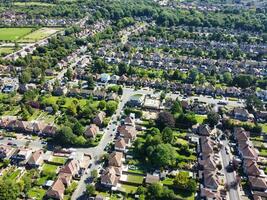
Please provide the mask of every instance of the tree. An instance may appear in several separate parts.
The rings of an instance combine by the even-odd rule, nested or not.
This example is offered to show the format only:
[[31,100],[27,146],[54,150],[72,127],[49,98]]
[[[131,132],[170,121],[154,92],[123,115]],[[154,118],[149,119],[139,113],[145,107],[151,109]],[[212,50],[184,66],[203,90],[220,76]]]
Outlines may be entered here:
[[118,95],[122,95],[123,94],[123,90],[121,86],[120,86],[118,90]]
[[100,110],[104,110],[106,106],[106,101],[105,100],[101,100],[98,105],[98,107]]
[[12,180],[13,181],[9,180],[4,180],[6,181],[1,180],[0,183],[0,200],[14,200],[18,198],[20,192],[18,184],[17,184]]
[[106,106],[106,111],[108,116],[110,116],[114,114],[117,109],[118,105],[119,104],[115,101],[108,101],[108,102]]
[[223,79],[224,83],[228,84],[228,85],[232,83],[233,80],[232,75],[230,72],[225,72],[223,75]]
[[242,88],[246,88],[252,86],[252,85],[254,82],[254,80],[252,76],[250,75],[246,75],[243,74],[239,75],[235,77],[234,76],[233,83],[233,84],[237,86]]
[[175,124],[175,121],[173,116],[170,112],[164,111],[162,112],[160,112],[156,121],[156,123],[159,128],[159,129],[163,130],[166,127],[174,128]]
[[87,80],[88,88],[90,89],[94,89],[95,83],[92,76],[88,76]]
[[174,137],[172,129],[168,127],[165,127],[162,132],[162,139],[164,143],[168,143],[172,144],[174,139]]
[[91,176],[94,180],[95,181],[98,176],[98,171],[94,169],[94,170],[91,171]]
[[65,74],[68,79],[68,80],[72,80],[73,76],[73,72],[72,69],[68,68],[66,74]]
[[198,81],[199,77],[199,71],[198,73],[197,69],[193,69],[189,71],[189,73],[188,77],[190,81],[190,83],[194,83],[194,82]]
[[19,80],[21,82],[19,83],[25,84],[30,82],[31,78],[31,73],[27,71],[26,71],[22,72],[22,73]]
[[176,154],[177,156],[175,149],[169,144],[158,144],[153,151],[152,155],[150,159],[151,159],[152,163],[155,167],[163,167],[172,166],[174,163],[176,159]]
[[68,144],[72,144],[75,138],[75,134],[74,136],[72,129],[70,127],[66,126],[65,126],[60,129],[58,135],[57,133],[56,141],[59,142],[64,145]]
[[207,123],[212,127],[218,124],[218,123],[220,119],[220,115],[217,113],[212,111],[208,113],[207,118]]
[[84,131],[85,131],[84,128],[81,123],[77,121],[74,125],[73,128],[73,130],[74,134],[79,135],[77,136],[83,135]]
[[263,104],[261,100],[255,95],[251,95],[247,97],[246,100],[246,108],[247,106],[248,110],[253,111],[255,107],[257,110],[261,110],[263,108]]
[[172,114],[181,113],[183,112],[182,106],[180,101],[178,100],[176,100],[173,104],[171,108],[171,110]]
[[191,193],[196,191],[197,185],[195,180],[190,178],[187,172],[182,171],[178,173],[173,182],[173,187],[179,190],[179,189],[182,190],[186,190],[190,192],[191,192]]
[[104,72],[107,66],[103,59],[98,58],[95,62],[93,66],[92,67],[93,72],[100,73]]
[[192,113],[190,113],[184,114],[183,113],[179,115],[176,120],[176,127],[179,128],[190,128],[194,125],[198,123],[197,122],[195,115]]
[[95,195],[96,189],[95,191],[95,186],[91,184],[90,184],[86,186],[86,193],[89,197]]

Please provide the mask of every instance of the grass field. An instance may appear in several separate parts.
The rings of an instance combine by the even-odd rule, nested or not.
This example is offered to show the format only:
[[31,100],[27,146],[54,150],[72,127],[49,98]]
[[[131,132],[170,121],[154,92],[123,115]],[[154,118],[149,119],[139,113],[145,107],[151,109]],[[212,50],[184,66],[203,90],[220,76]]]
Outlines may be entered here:
[[33,29],[34,28],[0,28],[0,41],[14,41],[18,40],[24,36],[30,33]]
[[45,163],[43,166],[42,171],[46,173],[47,174],[56,174],[56,173],[58,166]]
[[61,30],[63,29],[59,28],[51,28],[46,27],[42,28],[30,33],[31,34],[26,35],[19,40],[19,42],[23,42],[28,43],[35,42],[45,38],[56,33]]
[[63,165],[64,163],[65,165],[66,159],[67,158],[62,157],[54,156],[52,160],[52,162],[58,163]]
[[205,119],[207,119],[207,116],[205,115],[195,115],[196,117],[197,122],[200,124],[202,124]]
[[145,179],[141,176],[135,175],[128,175],[127,178],[127,182],[139,184],[142,184],[143,183],[143,179]]
[[0,55],[13,53],[14,52],[14,48],[10,47],[0,47]]
[[137,187],[135,186],[123,184],[121,184],[121,188],[127,193],[135,193],[137,189]]
[[14,5],[17,6],[54,6],[55,4],[46,3],[42,2],[14,2]]

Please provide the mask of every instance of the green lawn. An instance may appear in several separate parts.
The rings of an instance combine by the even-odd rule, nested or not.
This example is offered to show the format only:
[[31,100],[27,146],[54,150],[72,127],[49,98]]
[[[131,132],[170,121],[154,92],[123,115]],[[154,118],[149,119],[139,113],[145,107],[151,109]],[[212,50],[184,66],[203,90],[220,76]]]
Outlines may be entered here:
[[171,178],[167,178],[162,181],[161,182],[162,184],[168,186],[172,186],[173,184],[173,180],[175,179]]
[[40,186],[44,185],[49,178],[48,176],[43,176],[37,179],[37,183],[35,183],[39,186]]
[[128,175],[127,178],[127,182],[139,184],[142,184],[143,182],[144,177],[143,176],[133,175]]
[[0,55],[6,55],[14,52],[14,48],[10,47],[0,47]]
[[13,169],[9,169],[8,172],[6,171],[3,176],[4,180],[5,179],[15,180],[19,175],[21,171],[19,169],[11,168]]
[[58,163],[64,165],[66,161],[66,159],[67,158],[63,157],[54,156],[52,160],[52,162]]
[[135,186],[125,184],[121,184],[121,188],[127,193],[135,193],[137,189],[137,187]]
[[[79,103],[81,107],[84,107],[87,103],[91,102],[89,100],[85,99],[80,99],[68,97],[64,97],[63,100],[64,98],[65,104],[61,107],[67,107],[71,106],[73,101],[75,100]],[[49,96],[51,97],[46,97],[43,101],[44,103],[49,104],[56,104],[58,100],[61,97],[55,96]],[[96,106],[98,105],[98,101],[94,101],[93,103],[92,101],[92,106]]]
[[259,155],[262,156],[267,157],[267,149],[262,149],[259,151]]
[[45,195],[46,192],[47,191],[38,187],[34,187],[30,189],[27,194],[29,196],[27,197],[33,198],[37,200],[42,200]]
[[262,127],[262,131],[265,133],[267,133],[267,123],[263,124],[258,124]]
[[42,171],[47,174],[56,174],[56,173],[58,166],[45,163],[42,168]]
[[189,144],[188,143],[188,141],[180,138],[177,138],[176,143],[183,145]]
[[206,118],[207,120],[207,116],[205,115],[195,115],[196,117],[197,122],[200,124],[202,124],[203,123]]
[[55,4],[40,2],[14,2],[14,5],[17,6],[44,6],[49,7],[50,6],[54,6]]
[[21,42],[35,42],[45,38],[56,33],[61,30],[63,29],[59,28],[51,28],[46,27],[39,29],[25,36],[18,41]]
[[34,28],[0,28],[0,41],[15,41],[30,33],[33,29]]

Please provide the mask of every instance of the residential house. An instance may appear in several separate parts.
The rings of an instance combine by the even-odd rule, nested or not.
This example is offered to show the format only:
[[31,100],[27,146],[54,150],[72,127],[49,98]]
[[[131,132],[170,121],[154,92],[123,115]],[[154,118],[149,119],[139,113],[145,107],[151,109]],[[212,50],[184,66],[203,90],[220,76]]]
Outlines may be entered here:
[[117,170],[113,167],[108,167],[101,176],[101,184],[107,187],[116,187],[118,183],[120,178],[118,171],[119,170],[115,171]]
[[147,184],[151,184],[158,183],[160,180],[160,176],[159,175],[155,175],[147,173],[146,175],[145,182]]
[[125,138],[118,138],[115,143],[115,149],[116,151],[120,151],[125,152],[126,148],[126,143],[124,139]]
[[68,90],[67,87],[56,87],[53,91],[54,95],[58,96],[62,96],[67,94]]
[[126,143],[126,144],[130,144],[132,141],[136,139],[137,131],[135,127],[127,125],[122,125],[118,127],[117,130],[121,137],[123,137]]
[[249,114],[247,110],[243,108],[241,108],[237,107],[233,109],[233,114],[234,118],[242,121],[247,121],[249,117]]
[[51,125],[46,125],[43,130],[42,133],[43,135],[48,136],[54,136],[56,134],[57,128],[55,126]]
[[123,153],[121,152],[115,152],[117,151],[113,152],[109,155],[109,166],[121,167],[122,165]]
[[258,166],[257,165],[256,161],[248,159],[245,159],[243,162],[243,168],[245,173],[249,176],[263,176],[264,174],[263,170],[260,170]]
[[93,123],[97,125],[99,127],[101,127],[103,125],[104,119],[106,115],[105,112],[101,112],[103,111],[99,112],[93,120]]
[[55,182],[53,184],[48,190],[46,193],[46,196],[49,198],[60,200],[63,200],[64,197],[65,187],[60,178],[57,178]]
[[10,146],[6,145],[0,145],[0,159],[6,159],[10,158],[13,154],[14,152],[14,148]]
[[28,161],[28,160],[32,154],[32,150],[25,148],[19,148],[16,154],[13,155],[12,158],[18,161]]
[[217,191],[218,188],[220,184],[219,178],[215,171],[207,170],[204,169],[203,174],[203,178],[205,187],[209,188],[213,190]]
[[111,78],[109,74],[104,73],[100,75],[100,80],[102,83],[106,83],[110,81]]
[[85,136],[93,138],[97,137],[96,136],[99,132],[99,128],[96,124],[92,124],[86,129],[85,134]]
[[80,168],[80,166],[77,160],[73,159],[71,160],[70,160],[60,169],[59,173],[71,174],[73,176],[71,177],[75,177],[79,172]]
[[144,95],[140,94],[136,94],[132,96],[131,96],[128,102],[126,103],[131,106],[135,106],[139,107],[143,105],[144,101]]
[[34,152],[31,156],[27,163],[27,164],[31,167],[37,168],[41,166],[43,162],[43,154],[44,154],[43,150],[38,150]]
[[260,191],[265,192],[267,191],[267,181],[266,177],[261,177],[249,176],[248,179],[249,177],[249,182],[252,190]]
[[198,126],[197,131],[196,129],[197,134],[204,136],[208,136],[213,135],[216,131],[215,129],[211,129],[207,124],[202,124]]

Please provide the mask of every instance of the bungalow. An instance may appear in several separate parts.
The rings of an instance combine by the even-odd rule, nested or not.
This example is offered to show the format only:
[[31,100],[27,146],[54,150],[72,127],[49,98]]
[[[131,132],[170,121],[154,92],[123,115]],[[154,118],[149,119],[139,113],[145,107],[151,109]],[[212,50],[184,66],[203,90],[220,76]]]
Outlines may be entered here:
[[144,95],[140,94],[136,94],[132,96],[131,96],[128,102],[126,103],[129,105],[134,107],[135,106],[139,107],[142,106],[142,105],[144,101]]
[[234,87],[227,87],[225,93],[230,96],[232,96],[239,97],[241,93],[241,92],[238,88]]
[[108,160],[109,166],[121,167],[122,166],[122,162],[123,154],[122,152],[112,152],[109,156],[109,162]]
[[104,121],[105,116],[106,116],[105,112],[101,111],[102,112],[99,112],[93,120],[93,123],[100,127],[101,127]]
[[27,163],[30,167],[38,168],[43,162],[43,154],[44,154],[43,150],[38,150],[34,152],[30,158]]
[[120,151],[125,152],[126,148],[126,143],[124,139],[125,138],[120,138],[116,140],[115,145],[115,149],[116,151]]
[[102,83],[106,83],[110,81],[110,77],[111,78],[109,74],[104,73],[100,75],[100,80]]
[[94,91],[93,92],[93,97],[96,99],[101,100],[106,98],[107,94],[105,91],[100,90],[96,90]]
[[85,134],[85,136],[95,138],[98,132],[99,132],[99,128],[96,124],[92,124],[86,129]]
[[59,200],[63,200],[64,197],[65,187],[60,178],[57,178],[57,179],[53,184],[48,190],[46,194],[47,197],[50,198]]

